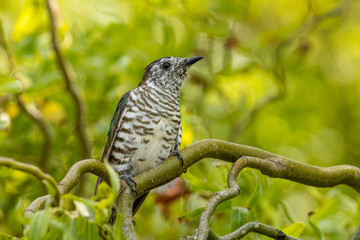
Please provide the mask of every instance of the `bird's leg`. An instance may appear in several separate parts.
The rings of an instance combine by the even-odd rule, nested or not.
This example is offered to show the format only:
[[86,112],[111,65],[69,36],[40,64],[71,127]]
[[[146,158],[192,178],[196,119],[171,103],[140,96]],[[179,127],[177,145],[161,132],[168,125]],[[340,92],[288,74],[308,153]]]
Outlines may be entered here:
[[179,151],[177,150],[175,150],[173,151],[168,155],[170,156],[168,157],[175,156],[181,161],[181,166],[183,166],[183,161],[184,163],[183,158]]
[[131,189],[133,191],[137,194],[137,192],[136,188],[137,184],[134,180],[131,174],[132,173],[126,172],[124,172],[120,177],[121,179],[125,181],[125,182]]

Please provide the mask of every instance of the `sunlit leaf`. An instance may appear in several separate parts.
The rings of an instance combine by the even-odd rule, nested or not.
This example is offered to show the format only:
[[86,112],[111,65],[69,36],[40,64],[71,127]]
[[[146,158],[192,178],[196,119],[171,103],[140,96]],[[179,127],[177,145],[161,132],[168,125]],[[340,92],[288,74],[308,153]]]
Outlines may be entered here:
[[65,115],[63,107],[60,103],[53,101],[49,101],[51,102],[46,102],[42,109],[44,116],[45,119],[50,122],[55,123],[59,123],[64,119]]
[[21,82],[19,80],[9,77],[1,75],[0,76],[0,93],[18,93],[22,91],[23,90],[23,86]]
[[79,197],[71,194],[67,194],[63,196],[63,199],[72,200],[75,206],[78,213],[85,218],[87,218],[92,221],[94,220],[96,215],[95,212],[95,208],[96,208],[98,204],[99,203],[95,201],[90,199],[84,198]]
[[12,35],[12,41],[19,41],[26,36],[31,35],[37,32],[44,27],[46,23],[45,19],[46,15],[45,9],[45,5],[43,1],[37,0],[27,0],[25,3],[23,8],[15,24]]
[[283,232],[288,235],[296,238],[300,236],[303,232],[305,228],[305,223],[303,222],[296,222],[282,229]]
[[[94,211],[92,211],[91,210],[92,209],[83,203],[79,201],[74,200],[74,203],[78,212],[84,217],[87,218],[94,217]],[[90,211],[93,213],[91,215]]]
[[10,115],[5,112],[0,112],[0,131],[3,130],[5,130],[9,128],[11,123]]

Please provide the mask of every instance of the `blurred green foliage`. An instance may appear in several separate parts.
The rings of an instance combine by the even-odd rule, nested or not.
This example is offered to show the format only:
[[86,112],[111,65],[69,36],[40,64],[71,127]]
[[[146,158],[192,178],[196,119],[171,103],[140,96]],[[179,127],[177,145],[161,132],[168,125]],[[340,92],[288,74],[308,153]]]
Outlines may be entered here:
[[[108,125],[118,100],[125,92],[137,86],[146,65],[155,59],[166,56],[205,56],[204,60],[193,68],[183,87],[181,98],[181,107],[184,133],[182,147],[205,138],[216,138],[254,146],[301,161],[321,166],[348,164],[359,166],[360,148],[360,111],[359,107],[360,85],[360,2],[327,0],[303,1],[239,1],[195,0],[169,1],[159,0],[129,1],[121,0],[85,1],[61,0],[57,14],[59,38],[64,56],[72,64],[76,78],[76,85],[86,103],[87,133],[92,144],[92,157],[99,159],[105,142]],[[22,83],[11,77],[5,51],[0,49],[0,155],[38,165],[43,145],[43,137],[38,127],[18,106],[13,94],[23,90],[22,98],[27,105],[37,107],[50,125],[54,140],[47,172],[60,181],[70,166],[81,159],[80,143],[74,134],[75,114],[74,105],[66,91],[52,51],[45,0],[0,1],[0,17],[4,23],[5,34],[21,72],[24,76]],[[226,234],[248,221],[258,220],[305,239],[349,239],[360,222],[360,196],[348,187],[338,187],[334,189],[317,189],[277,179],[270,179],[253,170],[244,170],[239,179],[242,195],[224,204],[212,220],[212,227],[218,235]],[[212,192],[225,188],[229,164],[212,160],[205,160],[192,167],[183,176],[191,193],[175,201],[169,207],[167,216],[162,213],[164,207],[155,203],[156,195],[151,194],[135,218],[137,234],[143,239],[164,239],[192,234],[197,226],[200,208],[204,206]],[[99,225],[120,240],[119,228],[104,226],[107,211],[101,219],[81,215],[86,207],[94,211],[106,206],[89,199],[93,191],[96,178],[92,176],[87,179],[82,197],[65,197],[77,207],[73,212],[65,204],[60,208],[50,208],[36,213],[24,235],[31,239],[58,238],[71,239],[99,235]],[[16,236],[23,235],[21,224],[29,223],[21,216],[23,211],[33,199],[45,193],[45,189],[32,177],[20,172],[0,167],[0,231]],[[333,16],[319,17],[343,4]],[[103,194],[103,199],[112,200],[112,194]],[[266,239],[252,235],[247,239]]]

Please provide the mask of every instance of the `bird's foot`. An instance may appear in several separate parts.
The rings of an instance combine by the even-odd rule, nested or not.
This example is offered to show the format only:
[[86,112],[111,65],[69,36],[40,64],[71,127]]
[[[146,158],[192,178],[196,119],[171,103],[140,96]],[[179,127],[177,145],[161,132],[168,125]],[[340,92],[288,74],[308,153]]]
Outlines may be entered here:
[[181,166],[183,166],[184,161],[182,156],[178,150],[175,150],[171,152],[169,156],[169,157],[174,156],[176,156],[181,162]]
[[121,178],[121,179],[125,181],[125,182],[131,189],[131,190],[137,194],[137,192],[136,188],[137,184],[132,177],[133,176],[129,173],[125,173],[119,177]]

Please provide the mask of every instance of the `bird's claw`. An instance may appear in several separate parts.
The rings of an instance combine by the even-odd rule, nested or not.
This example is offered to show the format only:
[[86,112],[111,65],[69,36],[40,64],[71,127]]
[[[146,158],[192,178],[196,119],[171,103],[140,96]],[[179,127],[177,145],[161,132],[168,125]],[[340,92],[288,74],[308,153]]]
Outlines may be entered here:
[[184,164],[184,161],[182,156],[180,152],[176,150],[172,151],[169,156],[169,157],[174,156],[176,156],[181,162],[181,166],[185,165]]
[[136,188],[137,184],[132,177],[132,175],[130,174],[123,174],[125,175],[121,175],[120,178],[125,181],[125,183],[129,186],[131,190],[137,194],[137,192]]

